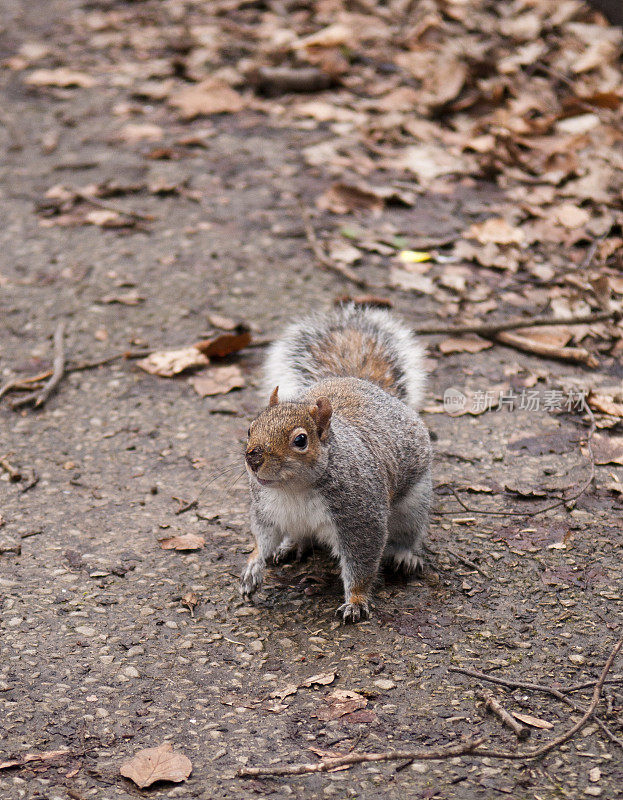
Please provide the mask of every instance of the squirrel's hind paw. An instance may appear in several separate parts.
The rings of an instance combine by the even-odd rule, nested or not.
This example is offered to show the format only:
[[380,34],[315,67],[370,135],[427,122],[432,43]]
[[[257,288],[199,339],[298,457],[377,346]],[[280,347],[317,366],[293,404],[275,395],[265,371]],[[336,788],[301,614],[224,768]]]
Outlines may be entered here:
[[422,556],[412,550],[404,549],[391,551],[384,559],[387,566],[393,571],[408,577],[422,574],[424,570],[424,562]]
[[345,624],[356,623],[362,620],[368,619],[370,615],[368,600],[354,603],[348,602],[341,605],[336,611],[336,617],[341,618]]
[[249,562],[242,573],[240,585],[240,592],[243,598],[247,601],[261,587],[264,575],[264,563],[258,559]]
[[275,565],[292,561],[302,561],[309,549],[309,542],[296,541],[288,537],[283,540],[278,547],[273,556],[273,561]]

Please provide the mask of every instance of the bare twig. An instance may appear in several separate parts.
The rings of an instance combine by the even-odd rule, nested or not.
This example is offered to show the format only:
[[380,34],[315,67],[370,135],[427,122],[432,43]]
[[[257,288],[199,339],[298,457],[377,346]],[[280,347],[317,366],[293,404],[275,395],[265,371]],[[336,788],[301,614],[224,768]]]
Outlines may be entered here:
[[[92,361],[80,362],[73,363],[68,361],[65,367],[65,374],[93,369],[110,364],[117,360],[126,359],[130,360],[143,358],[149,355],[151,351],[143,350],[145,351],[128,351],[116,354]],[[18,391],[27,388],[28,385],[40,382],[53,376],[53,370],[48,370],[33,377],[10,381],[0,388],[0,398],[12,391]],[[20,398],[23,401],[27,398]],[[16,407],[14,402],[13,407]]]
[[237,773],[239,777],[248,777],[298,775],[331,771],[340,767],[363,763],[386,761],[411,760],[442,760],[472,753],[485,739],[479,738],[470,740],[459,745],[438,749],[407,750],[401,751],[390,751],[378,753],[351,753],[347,755],[333,758],[323,758],[320,762],[270,767],[254,767],[242,768]]
[[36,409],[43,406],[50,396],[55,390],[65,374],[65,361],[64,340],[65,326],[64,322],[60,322],[57,327],[54,334],[54,357],[52,375],[41,390],[33,392],[18,400],[13,402],[12,407],[15,409],[28,405],[33,404]]
[[444,551],[446,552],[458,561],[468,567],[476,571],[486,579],[491,580],[490,575],[486,572],[474,562],[470,560],[458,553],[448,547],[444,547]]
[[9,476],[10,481],[15,482],[19,482],[22,478],[22,474],[20,470],[9,462],[8,457],[0,458],[0,468],[6,472]]
[[540,317],[529,318],[523,317],[496,323],[480,323],[452,326],[444,326],[439,324],[425,325],[417,325],[411,329],[418,335],[442,335],[453,336],[465,334],[478,334],[484,336],[492,336],[502,332],[524,328],[555,326],[561,325],[565,326],[589,324],[604,321],[612,320],[616,321],[620,316],[620,311],[603,311],[592,314],[573,316],[568,318]]
[[548,358],[576,363],[582,363],[594,368],[599,362],[586,349],[579,347],[573,347],[555,346],[527,338],[508,331],[498,333],[491,337],[500,343],[521,351]]
[[508,727],[512,730],[520,740],[524,740],[529,737],[530,733],[529,729],[517,721],[501,704],[494,696],[486,692],[479,694],[485,704],[485,708],[494,714]]
[[[594,681],[560,689],[540,683],[531,683],[524,681],[518,681],[500,677],[476,670],[459,667],[449,667],[448,672],[457,672],[463,675],[468,675],[473,678],[513,689],[525,689],[532,692],[542,692],[556,698],[577,711],[584,713],[584,708],[578,703],[566,696],[565,692],[574,691],[578,689],[585,689],[597,686]],[[614,734],[606,724],[591,711],[592,718],[610,740],[619,746],[623,748],[623,740]],[[601,684],[612,682],[619,682],[623,677],[619,675],[608,680],[604,680]]]
[[328,257],[324,251],[322,246],[313,228],[309,214],[305,208],[301,205],[301,212],[307,239],[310,246],[317,260],[322,266],[331,271],[350,281],[362,289],[367,289],[372,288],[373,284],[368,283],[366,280],[358,275],[346,265],[339,264]]
[[84,202],[85,202],[99,208],[113,212],[119,215],[143,221],[153,221],[157,218],[149,214],[144,214],[137,212],[120,208],[115,205],[100,200],[86,193],[78,191],[75,196]]

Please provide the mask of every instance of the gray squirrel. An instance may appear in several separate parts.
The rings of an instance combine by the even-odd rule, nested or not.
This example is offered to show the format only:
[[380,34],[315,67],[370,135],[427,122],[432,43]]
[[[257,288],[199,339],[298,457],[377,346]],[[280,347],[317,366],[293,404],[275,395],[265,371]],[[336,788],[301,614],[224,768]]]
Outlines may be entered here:
[[369,616],[370,595],[382,562],[409,575],[421,569],[423,539],[427,531],[432,497],[432,451],[428,433],[418,414],[425,383],[422,348],[406,326],[386,310],[347,304],[327,313],[312,315],[290,326],[271,347],[265,363],[265,394],[271,393],[268,407],[255,418],[249,429],[245,455],[251,495],[251,529],[256,544],[241,577],[241,593],[246,600],[260,588],[268,559],[277,563],[292,554],[300,556],[306,544],[314,541],[327,545],[340,562],[345,601],[335,612],[345,622],[356,622]]

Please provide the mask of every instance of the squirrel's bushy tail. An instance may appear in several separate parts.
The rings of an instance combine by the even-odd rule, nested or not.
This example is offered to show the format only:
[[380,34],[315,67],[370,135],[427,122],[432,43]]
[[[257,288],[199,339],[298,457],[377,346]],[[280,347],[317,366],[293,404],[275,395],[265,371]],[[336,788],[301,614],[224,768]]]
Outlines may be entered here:
[[426,377],[423,365],[423,349],[410,330],[399,320],[385,310],[346,304],[330,312],[311,315],[288,327],[284,333],[270,348],[265,365],[265,388],[268,395],[278,384],[280,400],[296,400],[316,382],[329,377],[356,377],[371,381],[418,410],[422,401]]

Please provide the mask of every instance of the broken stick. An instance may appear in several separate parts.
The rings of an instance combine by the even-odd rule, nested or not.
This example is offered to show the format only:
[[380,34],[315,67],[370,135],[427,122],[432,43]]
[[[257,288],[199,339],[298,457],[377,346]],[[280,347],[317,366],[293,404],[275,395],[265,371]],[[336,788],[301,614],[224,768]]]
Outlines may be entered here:
[[480,692],[479,697],[485,702],[485,708],[494,714],[508,727],[512,730],[520,740],[524,740],[530,736],[530,730],[515,719],[511,715],[494,696],[486,692]]
[[64,322],[60,322],[57,327],[54,334],[54,357],[52,375],[40,391],[33,392],[18,400],[13,402],[12,406],[13,410],[27,405],[33,404],[36,409],[43,406],[50,396],[55,390],[65,374],[65,361],[64,340],[65,326]]

